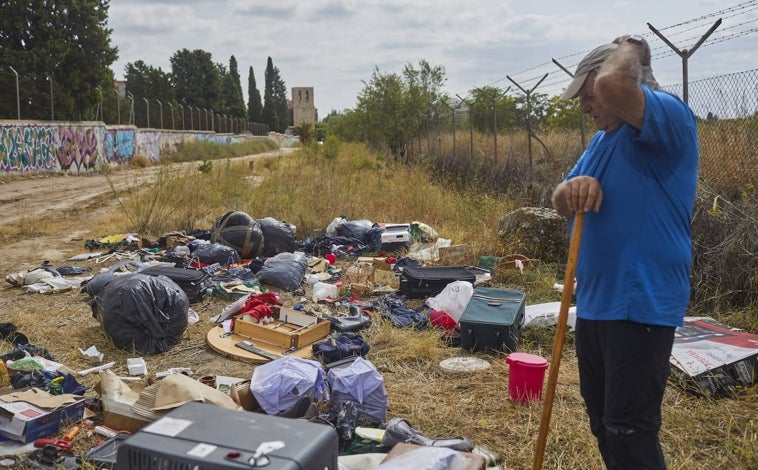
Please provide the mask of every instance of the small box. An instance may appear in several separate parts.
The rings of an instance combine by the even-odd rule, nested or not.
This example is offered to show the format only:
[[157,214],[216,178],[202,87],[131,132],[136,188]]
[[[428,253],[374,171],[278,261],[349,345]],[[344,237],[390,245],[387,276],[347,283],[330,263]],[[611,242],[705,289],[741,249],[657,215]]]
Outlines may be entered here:
[[[402,442],[394,445],[392,449],[382,461],[380,465],[391,461],[400,458],[399,456],[406,454],[414,450],[423,447],[415,444],[403,443]],[[483,456],[467,452],[455,451],[466,459],[467,463],[465,470],[485,470],[487,462]]]
[[461,347],[469,351],[494,350],[501,350],[505,348],[510,351],[516,351],[518,338],[520,338],[525,318],[525,295],[524,291],[479,287],[474,289],[473,294],[462,314],[459,322],[461,329]]
[[[0,400],[0,435],[9,439],[25,443],[32,442],[38,438],[46,437],[59,431],[60,427],[82,420],[84,409],[84,398],[54,409],[41,408],[25,401],[4,402]],[[38,393],[53,396],[43,390]],[[21,390],[14,390],[13,393],[19,392]]]
[[146,375],[147,373],[145,359],[141,358],[127,358],[127,367],[129,374],[133,376],[136,375]]
[[244,337],[263,342],[280,348],[284,350],[296,350],[302,348],[327,336],[330,331],[331,322],[327,319],[319,318],[287,307],[272,306],[275,321],[265,324],[254,323],[245,316],[236,317],[234,323],[234,333]]

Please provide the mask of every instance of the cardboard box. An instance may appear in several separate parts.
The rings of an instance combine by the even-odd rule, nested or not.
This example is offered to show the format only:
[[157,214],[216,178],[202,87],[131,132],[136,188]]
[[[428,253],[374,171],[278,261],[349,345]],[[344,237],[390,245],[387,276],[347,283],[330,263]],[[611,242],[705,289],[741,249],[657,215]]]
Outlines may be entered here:
[[715,396],[732,394],[738,387],[747,387],[756,383],[758,374],[758,335],[739,330],[720,323],[709,317],[685,317],[683,326],[677,328],[671,355],[672,376],[688,389],[699,395]]
[[329,335],[331,322],[326,319],[316,317],[290,308],[274,306],[273,310],[275,321],[265,324],[259,324],[249,320],[244,316],[236,318],[234,322],[234,333],[244,337],[263,342],[280,348],[284,350],[290,349],[294,350],[302,348]]
[[[85,399],[81,398],[71,403],[61,405],[56,408],[44,408],[25,401],[0,402],[0,435],[6,438],[24,443],[32,442],[38,438],[43,438],[55,433],[61,429],[83,419]],[[46,395],[52,398],[56,397],[41,389],[29,389],[40,395]],[[13,394],[21,392],[21,390],[14,390]]]
[[134,412],[132,407],[139,397],[139,392],[144,386],[144,382],[133,386],[138,390],[133,389],[127,384],[119,379],[111,370],[99,371],[100,382],[96,387],[103,408],[103,425],[118,431],[127,431],[133,433],[153,421]]
[[[380,465],[393,460],[393,459],[397,459],[401,456],[421,447],[423,447],[418,445],[405,443],[396,443],[380,464]],[[483,456],[474,454],[469,452],[465,452],[455,451],[465,458],[467,462],[466,470],[486,470],[486,460]],[[436,450],[441,448],[432,448]]]

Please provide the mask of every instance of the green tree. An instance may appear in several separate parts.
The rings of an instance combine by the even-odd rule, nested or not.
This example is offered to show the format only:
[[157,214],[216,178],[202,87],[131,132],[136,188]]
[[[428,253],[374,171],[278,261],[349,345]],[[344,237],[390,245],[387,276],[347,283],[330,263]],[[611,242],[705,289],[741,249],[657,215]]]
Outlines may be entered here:
[[285,131],[289,123],[289,112],[287,104],[286,86],[280,75],[279,69],[273,65],[272,57],[268,57],[265,73],[264,102],[263,100],[262,120],[272,131],[281,132]]
[[222,77],[222,104],[220,111],[233,117],[244,117],[246,113],[240,78],[236,58],[232,55],[230,59],[229,68],[229,73]]
[[395,156],[402,156],[411,140],[422,130],[422,126],[433,116],[443,116],[447,111],[448,97],[441,91],[446,79],[444,69],[439,66],[434,67],[422,60],[417,68],[409,64],[405,66],[402,75],[394,73],[382,73],[376,67],[370,81],[364,83],[364,88],[359,92],[356,108],[353,112],[346,113],[339,123],[341,130],[351,134],[349,138],[364,140],[374,147],[386,146]]
[[[146,65],[142,60],[125,65],[125,80],[127,84],[127,91],[133,94],[136,101],[135,106],[141,106],[143,99],[147,99],[150,104],[150,122],[152,127],[156,127],[160,120],[159,110],[154,105],[156,100],[165,106],[176,103],[172,76],[161,69]],[[145,112],[136,112],[135,117],[137,126],[146,126],[148,121],[146,112],[149,106],[145,105]]]
[[504,94],[506,92],[496,87],[486,86],[472,89],[469,93],[471,97],[470,103],[471,111],[471,122],[475,129],[480,132],[491,134],[493,133],[496,119],[498,132],[505,130],[513,130],[519,127],[521,123],[522,114],[519,110],[519,100]]
[[191,51],[183,49],[174,53],[170,60],[174,80],[176,97],[178,101],[185,104],[210,110],[218,109],[221,102],[220,95],[221,79],[218,67],[213,63],[211,53],[199,49]]
[[262,122],[262,108],[263,106],[260,93],[257,87],[252,65],[249,69],[248,86],[248,119],[252,122]]
[[0,64],[4,64],[0,72],[0,118],[8,117],[17,118],[15,75],[8,67],[12,67],[19,74],[19,99],[22,118],[49,119],[51,112],[49,76],[52,80],[55,120],[94,119],[97,103],[101,102],[100,93],[113,93],[113,74],[109,67],[117,58],[117,48],[111,46],[111,29],[107,28],[109,0],[64,0],[52,2],[48,0],[1,0],[0,8]]
[[579,109],[578,100],[561,100],[559,96],[554,96],[549,101],[549,106],[546,121],[546,126],[548,129],[567,130],[580,128],[581,124],[581,113]]

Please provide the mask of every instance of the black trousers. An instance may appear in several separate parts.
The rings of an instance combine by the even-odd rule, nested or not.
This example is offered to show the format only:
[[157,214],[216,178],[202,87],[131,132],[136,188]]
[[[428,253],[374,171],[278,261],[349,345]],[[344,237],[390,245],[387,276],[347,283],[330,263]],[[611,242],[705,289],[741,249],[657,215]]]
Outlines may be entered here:
[[674,338],[675,327],[648,325],[627,321],[594,321],[577,318],[575,333],[580,379],[580,389],[585,402],[592,432],[596,438],[604,463],[609,470],[657,470],[666,468],[658,436],[661,424],[661,405],[670,367],[669,361]]

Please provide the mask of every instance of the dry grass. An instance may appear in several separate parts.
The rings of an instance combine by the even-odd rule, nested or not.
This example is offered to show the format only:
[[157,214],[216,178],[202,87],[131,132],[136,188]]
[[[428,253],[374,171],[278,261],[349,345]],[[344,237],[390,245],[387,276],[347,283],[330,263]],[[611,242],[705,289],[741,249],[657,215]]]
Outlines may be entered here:
[[[480,255],[505,255],[497,240],[496,228],[501,217],[513,208],[505,199],[468,192],[459,192],[434,184],[423,169],[392,163],[360,146],[344,145],[340,157],[327,161],[313,148],[306,148],[291,158],[279,158],[257,163],[251,175],[249,166],[217,164],[208,172],[193,171],[160,177],[154,185],[122,198],[122,208],[104,219],[90,222],[103,235],[149,229],[139,234],[153,238],[165,231],[190,228],[209,228],[215,218],[230,210],[242,210],[257,218],[271,216],[297,225],[299,238],[325,228],[333,218],[345,213],[352,219],[366,218],[376,222],[421,221],[436,229],[442,237],[467,246],[467,263],[474,265]],[[530,469],[541,416],[540,403],[523,406],[509,401],[507,391],[508,372],[504,353],[476,353],[493,366],[484,372],[469,374],[444,372],[438,365],[441,359],[467,354],[460,349],[446,346],[435,332],[398,329],[379,318],[363,334],[371,346],[368,358],[382,374],[389,396],[389,417],[403,416],[428,435],[444,437],[464,435],[502,455],[504,469]],[[746,390],[738,396],[716,400],[695,397],[669,385],[664,399],[662,440],[669,468],[676,470],[699,468],[758,469],[756,390]],[[48,348],[58,360],[76,371],[92,366],[77,350],[95,344],[108,361],[116,361],[114,373],[126,375],[126,359],[134,354],[115,349],[93,318],[85,295],[74,292],[51,295],[25,295],[7,286],[0,290],[0,311],[36,344]],[[590,433],[579,392],[572,333],[568,335],[560,368],[544,467],[552,469],[601,469],[601,462]],[[253,367],[215,354],[204,344],[210,318],[229,303],[214,297],[194,307],[202,321],[188,327],[183,339],[169,353],[146,357],[150,374],[173,367],[190,367],[197,377],[211,373],[249,379]],[[526,290],[528,304],[561,300],[551,286],[562,281],[563,267],[541,263],[524,272],[500,271],[492,283],[496,286]],[[553,328],[527,330],[519,344],[519,350],[551,357],[553,341]],[[69,241],[67,247],[71,255],[82,252],[81,242]],[[84,452],[93,441],[82,439],[76,442],[78,452]],[[93,388],[97,378],[89,376],[80,379],[86,385]],[[284,293],[284,305],[292,306],[298,299]],[[101,266],[90,260],[89,265],[98,270]]]

